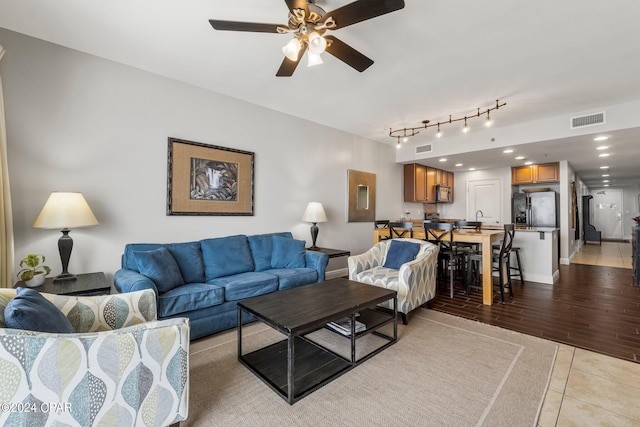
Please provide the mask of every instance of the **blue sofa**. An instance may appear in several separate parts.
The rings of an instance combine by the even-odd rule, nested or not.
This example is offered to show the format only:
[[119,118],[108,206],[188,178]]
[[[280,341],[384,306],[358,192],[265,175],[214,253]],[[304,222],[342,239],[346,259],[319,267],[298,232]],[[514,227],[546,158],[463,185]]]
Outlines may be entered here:
[[130,292],[146,289],[153,289],[157,297],[158,319],[189,317],[191,325],[191,339],[195,339],[237,326],[237,302],[242,299],[309,284],[324,281],[328,257],[324,253],[304,250],[304,241],[293,239],[291,233],[283,232],[248,236],[240,235],[207,239],[193,242],[161,244],[149,243],[127,244],[122,257],[122,268],[114,274],[114,285],[119,292]]

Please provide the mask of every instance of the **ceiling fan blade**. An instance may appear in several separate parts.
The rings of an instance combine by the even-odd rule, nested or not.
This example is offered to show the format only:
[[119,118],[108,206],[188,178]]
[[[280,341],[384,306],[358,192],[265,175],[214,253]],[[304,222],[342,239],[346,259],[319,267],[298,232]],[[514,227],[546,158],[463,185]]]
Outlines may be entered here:
[[260,32],[269,33],[278,33],[277,28],[282,27],[286,28],[287,25],[245,22],[214,20],[209,20],[212,27],[217,30],[230,31]]
[[307,3],[307,0],[284,0],[287,5],[290,11],[293,11],[293,9],[303,9],[305,12],[305,16],[309,17],[309,11]]
[[306,45],[300,50],[297,61],[292,61],[286,57],[284,59],[279,69],[276,74],[277,77],[288,77],[292,76],[306,50]]
[[404,8],[405,4],[404,0],[358,0],[323,15],[323,21],[327,18],[332,17],[336,25],[335,29],[343,28],[350,25],[383,15]]
[[326,51],[337,58],[358,71],[362,72],[372,65],[375,62],[350,46],[333,36],[324,36],[329,42]]

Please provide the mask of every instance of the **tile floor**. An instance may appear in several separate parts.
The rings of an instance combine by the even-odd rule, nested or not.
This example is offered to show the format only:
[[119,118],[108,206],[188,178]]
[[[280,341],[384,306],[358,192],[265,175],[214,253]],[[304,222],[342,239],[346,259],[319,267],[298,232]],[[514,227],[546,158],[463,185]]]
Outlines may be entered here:
[[602,242],[602,246],[596,243],[591,243],[584,245],[576,255],[572,261],[572,263],[625,268],[632,269],[631,248],[631,243],[607,242]]
[[551,379],[538,422],[539,427],[590,426],[640,426],[640,364],[611,357],[561,344],[560,343]]
[[[607,356],[562,344],[558,344],[559,348],[551,379],[538,422],[539,427],[590,426],[640,426],[640,364]],[[602,245],[590,244],[583,247],[573,260],[574,263],[625,268],[631,268],[631,243],[602,242]]]

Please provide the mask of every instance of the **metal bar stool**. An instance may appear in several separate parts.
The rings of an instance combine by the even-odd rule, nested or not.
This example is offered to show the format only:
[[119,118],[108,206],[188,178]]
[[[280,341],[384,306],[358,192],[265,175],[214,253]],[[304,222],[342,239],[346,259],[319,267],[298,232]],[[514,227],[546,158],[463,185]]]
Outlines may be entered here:
[[[515,278],[519,280],[521,284],[525,284],[524,283],[520,259],[519,254],[520,247],[513,247],[512,245],[509,256],[513,251],[515,254],[515,261],[516,267],[510,263],[509,269],[509,273],[510,277]],[[497,245],[493,245],[492,249],[495,251],[500,251],[500,244]]]

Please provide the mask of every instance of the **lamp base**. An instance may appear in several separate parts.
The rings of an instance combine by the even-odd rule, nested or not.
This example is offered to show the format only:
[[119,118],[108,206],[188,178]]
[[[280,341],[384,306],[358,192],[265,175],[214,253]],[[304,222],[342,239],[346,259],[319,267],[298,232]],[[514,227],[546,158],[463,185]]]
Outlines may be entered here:
[[63,272],[54,278],[53,281],[55,283],[68,282],[77,280],[77,277],[73,274],[69,273],[65,273]]

